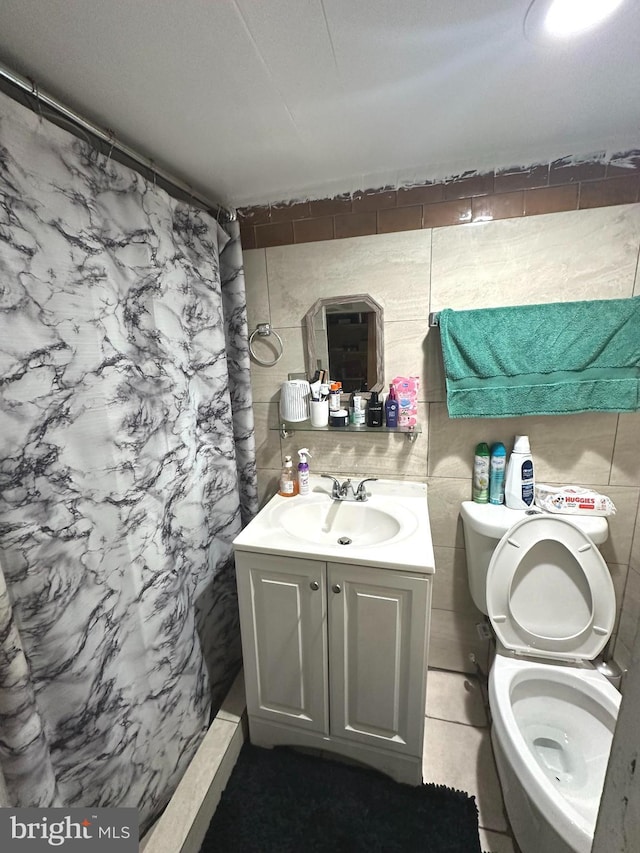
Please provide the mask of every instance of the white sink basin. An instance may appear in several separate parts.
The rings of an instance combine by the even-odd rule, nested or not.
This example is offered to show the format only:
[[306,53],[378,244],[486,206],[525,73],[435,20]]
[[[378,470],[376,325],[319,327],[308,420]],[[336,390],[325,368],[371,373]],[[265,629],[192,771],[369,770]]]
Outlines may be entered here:
[[400,517],[387,507],[381,508],[374,497],[365,502],[336,501],[322,494],[307,496],[300,501],[290,500],[275,507],[272,514],[273,523],[282,527],[287,534],[302,541],[323,544],[350,546],[366,546],[377,545],[410,534],[418,524],[414,516]]
[[368,500],[364,502],[336,501],[331,498],[331,484],[324,478],[311,474],[311,494],[286,498],[276,494],[234,540],[234,549],[331,562],[355,564],[432,574],[435,570],[428,511],[426,485],[417,482],[378,479],[367,483]]

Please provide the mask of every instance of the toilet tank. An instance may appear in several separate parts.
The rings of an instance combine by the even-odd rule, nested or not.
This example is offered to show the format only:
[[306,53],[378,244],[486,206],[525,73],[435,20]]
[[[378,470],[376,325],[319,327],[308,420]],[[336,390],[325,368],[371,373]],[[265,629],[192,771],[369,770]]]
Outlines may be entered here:
[[[474,604],[482,613],[487,614],[486,583],[488,568],[497,543],[512,526],[532,512],[538,514],[542,510],[514,510],[503,505],[481,504],[470,501],[463,501],[460,513],[463,524],[469,587]],[[608,539],[608,524],[606,518],[577,515],[562,515],[582,530],[599,546]]]

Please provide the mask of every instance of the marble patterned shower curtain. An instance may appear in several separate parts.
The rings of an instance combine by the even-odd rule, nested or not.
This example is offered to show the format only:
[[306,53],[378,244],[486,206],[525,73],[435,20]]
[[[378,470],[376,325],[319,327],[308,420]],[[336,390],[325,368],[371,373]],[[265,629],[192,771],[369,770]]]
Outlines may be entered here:
[[231,541],[256,509],[255,467],[242,261],[236,228],[226,234],[209,215],[175,200],[136,173],[0,94],[0,769],[11,806],[137,805],[143,827],[167,801],[198,746],[213,709],[239,666],[240,654]]

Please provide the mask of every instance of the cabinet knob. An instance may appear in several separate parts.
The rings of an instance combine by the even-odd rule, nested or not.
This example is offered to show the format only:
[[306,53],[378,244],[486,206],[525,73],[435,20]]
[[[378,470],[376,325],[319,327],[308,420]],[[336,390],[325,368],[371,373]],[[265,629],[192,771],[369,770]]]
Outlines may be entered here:
[[310,584],[310,589],[313,591],[317,591],[319,588],[319,583],[316,581],[311,581]]
[[332,591],[337,594],[338,592],[339,594],[342,590],[341,586],[338,584],[334,584],[332,587]]

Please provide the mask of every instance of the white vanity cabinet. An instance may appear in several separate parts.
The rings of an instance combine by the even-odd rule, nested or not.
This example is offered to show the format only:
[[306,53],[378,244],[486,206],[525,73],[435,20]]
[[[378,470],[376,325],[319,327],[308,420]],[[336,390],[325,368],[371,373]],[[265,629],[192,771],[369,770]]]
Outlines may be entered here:
[[421,784],[431,574],[300,557],[236,550],[235,554],[248,711],[251,741],[259,745],[292,744],[337,752],[382,770],[399,781]]

